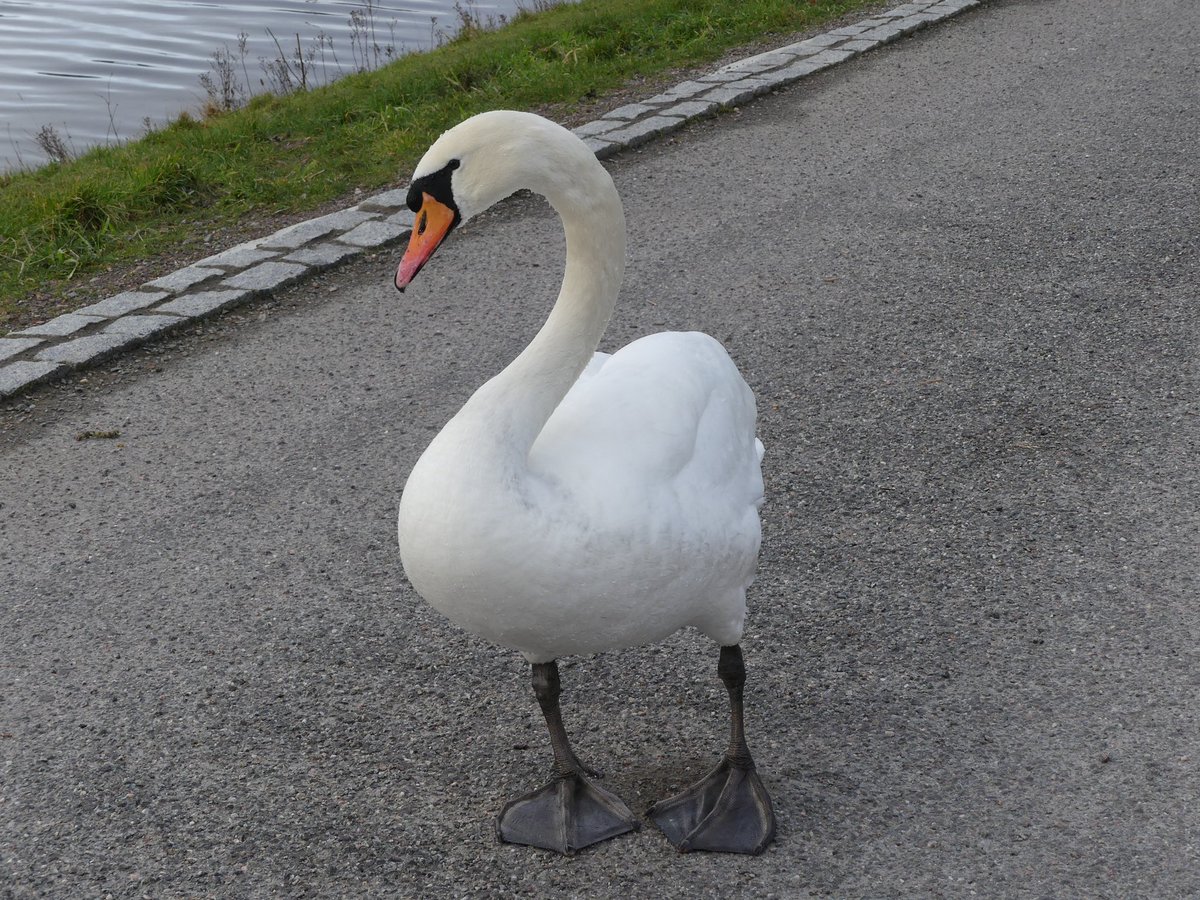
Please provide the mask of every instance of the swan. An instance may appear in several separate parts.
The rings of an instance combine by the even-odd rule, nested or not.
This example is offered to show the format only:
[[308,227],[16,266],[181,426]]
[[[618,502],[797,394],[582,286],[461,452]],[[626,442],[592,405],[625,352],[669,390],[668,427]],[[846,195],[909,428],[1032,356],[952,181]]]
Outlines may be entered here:
[[699,783],[651,808],[648,814],[678,849],[760,853],[775,836],[775,816],[744,737],[742,703],[745,668],[739,644],[760,543],[762,445],[755,436],[755,398],[721,344],[702,333],[658,333],[636,340],[611,355],[595,352],[613,309],[624,272],[626,238],[623,208],[610,176],[583,142],[568,130],[532,113],[494,110],[474,116],[446,131],[427,151],[413,174],[406,200],[417,218],[396,273],[394,286],[403,291],[455,227],[522,188],[543,195],[563,220],[567,259],[561,291],[543,326],[514,361],[478,389],[421,454],[406,481],[399,508],[398,533],[403,570],[420,596],[461,628],[523,654],[531,666],[533,691],[546,719],[555,764],[549,783],[506,804],[496,822],[500,840],[569,853],[639,827],[639,820],[618,797],[596,784],[571,747],[561,718],[558,657],[644,645],[692,625],[719,645],[718,673],[730,697],[730,744],[719,765]]

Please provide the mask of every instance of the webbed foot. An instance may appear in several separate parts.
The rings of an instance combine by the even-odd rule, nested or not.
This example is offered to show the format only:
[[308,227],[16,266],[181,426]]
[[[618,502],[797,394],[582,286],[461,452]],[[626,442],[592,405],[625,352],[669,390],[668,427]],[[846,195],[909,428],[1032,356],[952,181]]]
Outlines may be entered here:
[[647,813],[681,852],[699,850],[753,854],[760,854],[775,837],[775,822],[770,799],[754,768],[734,765],[727,756],[709,775],[681,793],[654,805]]
[[558,776],[541,788],[507,803],[497,819],[497,834],[502,841],[538,847],[569,855],[590,845],[639,828],[640,823],[620,799],[594,784],[583,774],[578,772]]

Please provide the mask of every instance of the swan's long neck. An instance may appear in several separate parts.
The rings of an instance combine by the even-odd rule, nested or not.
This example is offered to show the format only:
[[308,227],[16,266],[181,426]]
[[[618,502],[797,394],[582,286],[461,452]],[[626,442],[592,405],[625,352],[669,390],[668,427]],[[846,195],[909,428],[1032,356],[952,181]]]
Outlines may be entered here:
[[593,158],[583,172],[576,171],[541,190],[562,218],[566,241],[566,268],[558,299],[542,328],[525,349],[511,364],[482,387],[463,410],[485,423],[495,440],[508,452],[526,456],[537,435],[590,360],[608,324],[622,280],[625,256],[625,224],[621,203],[609,175]]

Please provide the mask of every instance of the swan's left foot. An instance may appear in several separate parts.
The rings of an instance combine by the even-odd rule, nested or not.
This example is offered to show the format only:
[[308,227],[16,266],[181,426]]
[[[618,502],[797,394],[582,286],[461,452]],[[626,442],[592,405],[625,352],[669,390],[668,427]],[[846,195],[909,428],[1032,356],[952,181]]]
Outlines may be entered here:
[[753,766],[744,769],[726,757],[710,774],[680,794],[654,805],[647,813],[681,853],[696,850],[753,854],[760,854],[775,837],[775,822],[770,799]]
[[681,853],[693,850],[760,854],[775,837],[775,820],[770,799],[756,771],[744,734],[742,701],[745,672],[740,646],[721,647],[718,672],[729,693],[731,708],[731,734],[729,748],[720,764],[707,776],[683,792],[652,807],[647,813]]
[[497,819],[497,833],[502,841],[539,847],[570,855],[590,845],[639,828],[640,823],[620,799],[592,783],[580,772],[556,777],[542,788],[508,803]]

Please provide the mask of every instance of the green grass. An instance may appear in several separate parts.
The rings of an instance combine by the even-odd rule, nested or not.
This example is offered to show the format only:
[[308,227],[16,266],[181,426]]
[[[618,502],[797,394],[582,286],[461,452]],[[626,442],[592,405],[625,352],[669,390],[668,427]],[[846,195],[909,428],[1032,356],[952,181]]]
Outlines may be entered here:
[[495,32],[468,27],[458,38],[433,51],[404,57],[378,71],[351,76],[309,93],[255,98],[245,108],[199,120],[185,114],[163,129],[125,146],[96,149],[73,161],[0,177],[0,329],[28,320],[35,295],[41,312],[63,309],[54,297],[104,270],[127,265],[252,217],[304,211],[359,188],[372,189],[405,178],[426,147],[445,129],[475,112],[496,108],[531,108],[557,104],[563,108],[613,89],[635,76],[651,76],[670,68],[702,64],[738,45],[815,26],[870,0],[585,0],[579,3],[521,16]]

